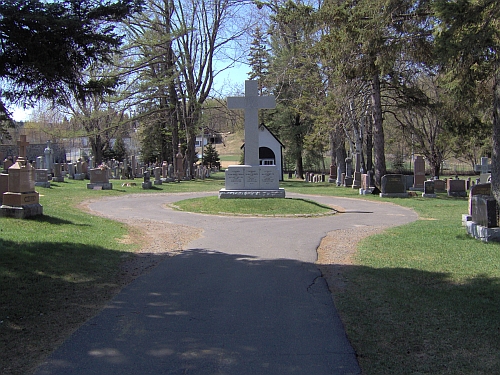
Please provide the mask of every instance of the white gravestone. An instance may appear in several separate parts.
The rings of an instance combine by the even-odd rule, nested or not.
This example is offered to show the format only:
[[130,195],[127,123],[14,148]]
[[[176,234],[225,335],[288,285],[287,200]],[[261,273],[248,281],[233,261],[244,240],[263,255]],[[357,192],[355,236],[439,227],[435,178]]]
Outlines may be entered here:
[[219,193],[219,198],[264,198],[285,197],[285,190],[279,188],[279,173],[275,166],[266,166],[260,165],[259,158],[259,128],[258,113],[259,109],[273,109],[276,105],[276,101],[274,96],[258,96],[258,86],[256,81],[245,81],[245,97],[228,97],[227,104],[229,109],[243,109],[245,113],[245,165],[233,165],[228,167],[226,171],[225,185],[225,189],[221,189]]

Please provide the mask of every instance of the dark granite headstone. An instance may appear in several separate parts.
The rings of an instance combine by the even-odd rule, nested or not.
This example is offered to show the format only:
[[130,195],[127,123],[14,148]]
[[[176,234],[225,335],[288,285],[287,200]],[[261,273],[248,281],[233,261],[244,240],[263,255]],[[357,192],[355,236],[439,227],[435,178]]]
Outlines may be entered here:
[[466,180],[448,179],[447,182],[447,190],[448,196],[459,197],[465,197],[467,196],[466,185]]
[[380,197],[407,197],[408,195],[405,185],[405,176],[401,174],[389,174],[383,176],[381,180],[381,190]]
[[424,191],[422,195],[422,197],[427,198],[434,198],[436,197],[435,190],[435,182],[432,180],[426,180],[428,181],[424,181]]
[[479,225],[489,228],[498,227],[498,205],[494,197],[481,195],[471,196],[471,211],[472,221]]

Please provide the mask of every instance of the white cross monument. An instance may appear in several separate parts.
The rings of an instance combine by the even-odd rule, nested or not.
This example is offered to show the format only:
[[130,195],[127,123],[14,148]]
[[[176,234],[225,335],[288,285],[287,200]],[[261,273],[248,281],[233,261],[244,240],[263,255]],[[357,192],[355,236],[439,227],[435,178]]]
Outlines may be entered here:
[[245,165],[233,165],[228,167],[226,171],[225,184],[225,188],[220,190],[219,194],[219,198],[266,198],[285,197],[285,190],[279,188],[279,177],[277,168],[274,166],[261,166],[259,160],[259,132],[258,109],[272,109],[276,107],[275,96],[258,96],[258,90],[257,81],[247,80],[245,83],[245,97],[228,97],[227,104],[229,109],[243,109],[245,113]]

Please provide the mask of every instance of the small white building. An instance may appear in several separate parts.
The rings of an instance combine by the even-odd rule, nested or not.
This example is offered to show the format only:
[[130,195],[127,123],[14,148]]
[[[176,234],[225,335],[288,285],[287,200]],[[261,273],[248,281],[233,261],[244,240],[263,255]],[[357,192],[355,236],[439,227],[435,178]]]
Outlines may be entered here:
[[[270,130],[262,123],[259,127],[259,161],[260,165],[274,165],[277,167],[280,177],[280,181],[283,181],[283,150],[284,146]],[[242,147],[244,150],[244,143]]]

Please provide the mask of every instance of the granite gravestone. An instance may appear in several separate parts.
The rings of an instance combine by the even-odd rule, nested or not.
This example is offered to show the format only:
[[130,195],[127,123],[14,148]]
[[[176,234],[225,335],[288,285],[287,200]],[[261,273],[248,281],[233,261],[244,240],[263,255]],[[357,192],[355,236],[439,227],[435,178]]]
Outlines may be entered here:
[[436,198],[435,189],[435,182],[432,180],[426,180],[428,181],[424,181],[424,192],[422,193],[422,197],[427,198]]
[[361,153],[356,153],[355,158],[355,171],[354,169],[352,188],[355,189],[359,189],[361,186]]
[[39,187],[50,188],[50,183],[49,179],[48,170],[46,169],[36,169],[35,172],[35,186]]
[[232,165],[227,168],[225,178],[225,187],[219,191],[219,198],[225,199],[230,198],[285,198],[285,193],[284,189],[279,188],[279,172],[276,166],[272,166],[260,165],[259,156],[259,137],[258,114],[259,109],[268,109],[275,108],[276,102],[274,96],[258,96],[258,90],[257,81],[245,81],[245,97],[228,97],[227,102],[228,108],[233,109],[243,109],[245,112],[245,165]]
[[491,164],[488,163],[488,157],[481,157],[481,164],[475,166],[475,171],[480,173],[480,183],[483,184],[488,182],[491,177]]
[[161,175],[162,171],[162,168],[160,167],[155,167],[154,170],[154,185],[162,185]]
[[34,175],[33,168],[26,158],[26,150],[28,143],[25,135],[21,135],[19,142],[18,140],[19,150],[19,156],[15,163],[8,169],[8,190],[2,194],[2,205],[0,208],[0,216],[20,218],[26,218],[43,214],[43,208],[39,202],[39,194],[34,190],[35,186],[33,176]]
[[53,165],[54,175],[52,179],[53,182],[64,182],[64,177],[62,173],[62,164],[60,163],[54,163]]
[[412,190],[422,191],[424,189],[425,173],[425,161],[423,157],[419,155],[415,158],[414,163],[414,178]]
[[408,197],[408,194],[406,190],[405,181],[405,176],[401,174],[390,174],[382,176],[381,182],[381,190],[380,197],[399,197],[401,198]]
[[143,175],[143,179],[142,188],[145,189],[151,189],[152,187],[152,183],[150,180],[150,171],[144,171]]
[[452,179],[448,179],[447,182],[447,192],[448,196],[453,197],[467,197],[466,185],[466,181],[464,180]]
[[112,190],[113,188],[112,183],[109,182],[108,168],[104,167],[100,168],[95,168],[89,170],[90,183],[87,184],[87,189],[98,190]]

